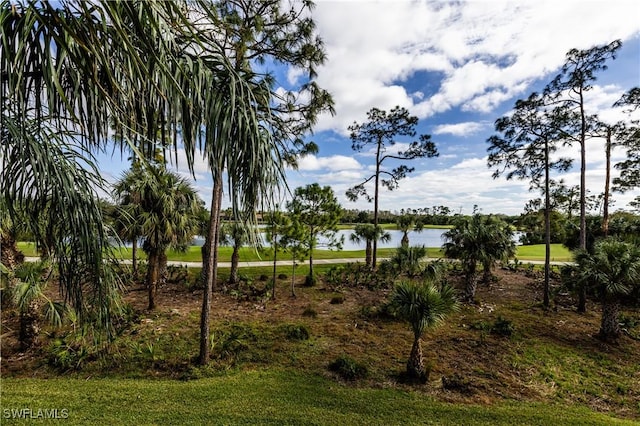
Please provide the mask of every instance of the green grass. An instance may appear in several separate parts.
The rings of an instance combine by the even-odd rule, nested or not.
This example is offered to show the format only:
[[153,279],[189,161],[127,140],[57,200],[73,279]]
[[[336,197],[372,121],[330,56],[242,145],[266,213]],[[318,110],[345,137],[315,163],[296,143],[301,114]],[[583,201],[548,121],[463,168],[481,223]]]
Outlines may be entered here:
[[[314,251],[314,259],[365,258],[365,250],[347,251],[318,250]],[[200,247],[190,246],[186,252],[168,251],[168,259],[173,261],[196,262],[201,262],[201,254]],[[517,257],[521,260],[544,260],[544,244],[527,246],[518,246]],[[240,250],[240,262],[259,261],[268,261],[274,259],[270,254],[257,252],[254,248],[245,247]],[[552,261],[572,261],[571,252],[561,244],[552,244],[551,249]],[[18,248],[27,256],[38,256],[34,243],[18,242]],[[220,262],[229,262],[231,258],[232,247],[219,247]],[[378,258],[386,258],[392,256],[396,248],[380,248],[378,252]],[[428,256],[432,258],[439,258],[443,256],[441,248],[428,248]],[[118,254],[123,259],[131,259],[132,253],[131,248],[120,248]],[[286,253],[278,253],[278,260],[290,260],[291,256]],[[147,258],[142,250],[138,250],[139,259]]]
[[[545,256],[545,244],[539,244],[537,245],[532,245],[518,246],[517,251],[517,257],[521,260],[544,260]],[[570,251],[566,247],[561,244],[551,244],[551,261],[572,261],[573,257]]]
[[[318,376],[280,369],[228,372],[221,376],[193,381],[106,379],[2,379],[2,397],[3,417],[11,414],[11,409],[30,408],[34,414],[40,409],[55,409],[69,416],[63,423],[73,425],[96,424],[128,425],[173,424],[323,424],[360,425],[430,424],[501,425],[621,425],[634,423],[593,412],[586,408],[534,403],[511,403],[483,406],[437,402],[419,392],[394,389],[369,389],[346,386]],[[4,420],[8,423],[25,424],[34,420]]]

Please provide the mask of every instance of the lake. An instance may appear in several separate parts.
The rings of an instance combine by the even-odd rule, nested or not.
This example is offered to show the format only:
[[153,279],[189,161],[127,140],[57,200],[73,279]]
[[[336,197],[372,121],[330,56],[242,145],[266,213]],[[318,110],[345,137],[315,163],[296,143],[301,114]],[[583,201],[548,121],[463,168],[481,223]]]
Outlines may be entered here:
[[[448,229],[425,229],[421,232],[410,231],[409,236],[410,245],[415,245],[429,247],[439,247],[443,244],[442,235]],[[365,243],[357,244],[353,242],[349,238],[354,230],[338,230],[338,237],[344,236],[343,250],[349,251],[365,249]],[[384,243],[378,241],[378,248],[394,248],[399,246],[402,238],[402,232],[398,230],[389,230],[387,231],[391,236],[391,241]],[[202,246],[205,240],[200,237],[196,237],[191,245]],[[325,247],[326,241],[321,240],[318,245],[319,250]],[[261,233],[264,240],[264,234]]]

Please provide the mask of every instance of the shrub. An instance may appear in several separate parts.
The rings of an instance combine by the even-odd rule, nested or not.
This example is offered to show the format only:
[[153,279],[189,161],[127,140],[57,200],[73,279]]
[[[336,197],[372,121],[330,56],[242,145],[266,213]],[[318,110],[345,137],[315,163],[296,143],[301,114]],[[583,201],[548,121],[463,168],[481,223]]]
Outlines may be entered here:
[[270,278],[265,274],[261,274],[259,277],[259,280],[264,282],[265,281],[266,281]]
[[301,341],[308,340],[310,336],[310,334],[306,326],[302,325],[291,324],[287,324],[282,327],[285,335],[287,339],[292,340],[297,340]]
[[491,332],[500,336],[509,337],[515,332],[515,328],[512,322],[500,316],[498,316],[491,328]]
[[306,275],[308,276],[305,276],[304,286],[307,287],[312,287],[316,285],[317,283],[317,279],[314,274],[314,276]]
[[357,362],[349,356],[343,355],[339,357],[328,366],[329,370],[339,375],[342,379],[351,381],[366,378],[368,371],[367,367]]
[[303,316],[307,317],[316,318],[317,316],[317,312],[313,307],[309,306],[305,308],[305,309],[302,313]]
[[287,279],[289,275],[282,273],[280,274],[279,274],[277,278],[283,280]]
[[342,295],[335,295],[331,298],[330,303],[331,304],[340,304],[344,303],[344,296]]
[[446,390],[453,391],[468,395],[473,393],[470,380],[463,378],[460,374],[455,373],[450,376],[443,376],[442,381],[443,388]]

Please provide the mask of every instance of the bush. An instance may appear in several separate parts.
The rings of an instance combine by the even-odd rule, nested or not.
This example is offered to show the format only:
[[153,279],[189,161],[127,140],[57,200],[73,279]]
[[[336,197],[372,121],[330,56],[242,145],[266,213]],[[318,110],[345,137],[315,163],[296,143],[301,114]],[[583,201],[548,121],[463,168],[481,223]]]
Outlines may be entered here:
[[460,374],[455,373],[450,376],[443,376],[442,381],[443,388],[446,390],[453,391],[468,395],[473,393],[470,381],[464,378]]
[[330,304],[340,304],[344,303],[344,296],[342,295],[336,295],[332,297],[330,301]]
[[491,332],[500,336],[509,337],[515,332],[515,328],[512,322],[500,316],[498,316],[491,328]]
[[277,278],[283,280],[287,279],[289,275],[282,273],[280,274],[279,274]]
[[261,274],[259,277],[259,280],[264,282],[265,281],[266,281],[270,278],[265,274]]
[[344,355],[339,357],[328,366],[329,370],[339,375],[342,379],[351,381],[366,378],[368,371],[367,367],[357,362],[349,356]]
[[303,325],[287,324],[282,327],[285,335],[287,339],[292,340],[304,341],[309,339],[310,334],[307,328]]
[[317,283],[317,278],[314,276],[307,275],[305,278],[304,285],[306,287],[312,287],[316,285]]
[[313,307],[309,306],[305,308],[306,309],[302,312],[302,316],[314,318],[318,317],[317,316],[317,312]]

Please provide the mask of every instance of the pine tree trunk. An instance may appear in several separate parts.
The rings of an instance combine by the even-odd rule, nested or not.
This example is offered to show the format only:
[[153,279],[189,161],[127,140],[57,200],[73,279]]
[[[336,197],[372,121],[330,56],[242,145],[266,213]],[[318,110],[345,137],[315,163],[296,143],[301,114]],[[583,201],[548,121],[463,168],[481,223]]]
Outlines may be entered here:
[[424,364],[424,360],[422,351],[420,337],[415,335],[414,341],[408,362],[407,363],[407,374],[409,378],[416,379],[422,382],[426,382],[428,378],[426,375]]
[[616,301],[610,301],[605,299],[602,304],[602,312],[601,325],[598,337],[606,341],[613,340],[619,337],[620,333],[619,318],[619,314],[620,304]]
[[549,144],[547,139],[545,139],[545,209],[544,213],[545,227],[545,254],[544,275],[543,298],[543,307],[548,308],[550,304],[550,243],[551,239],[550,204],[550,177],[549,154]]

